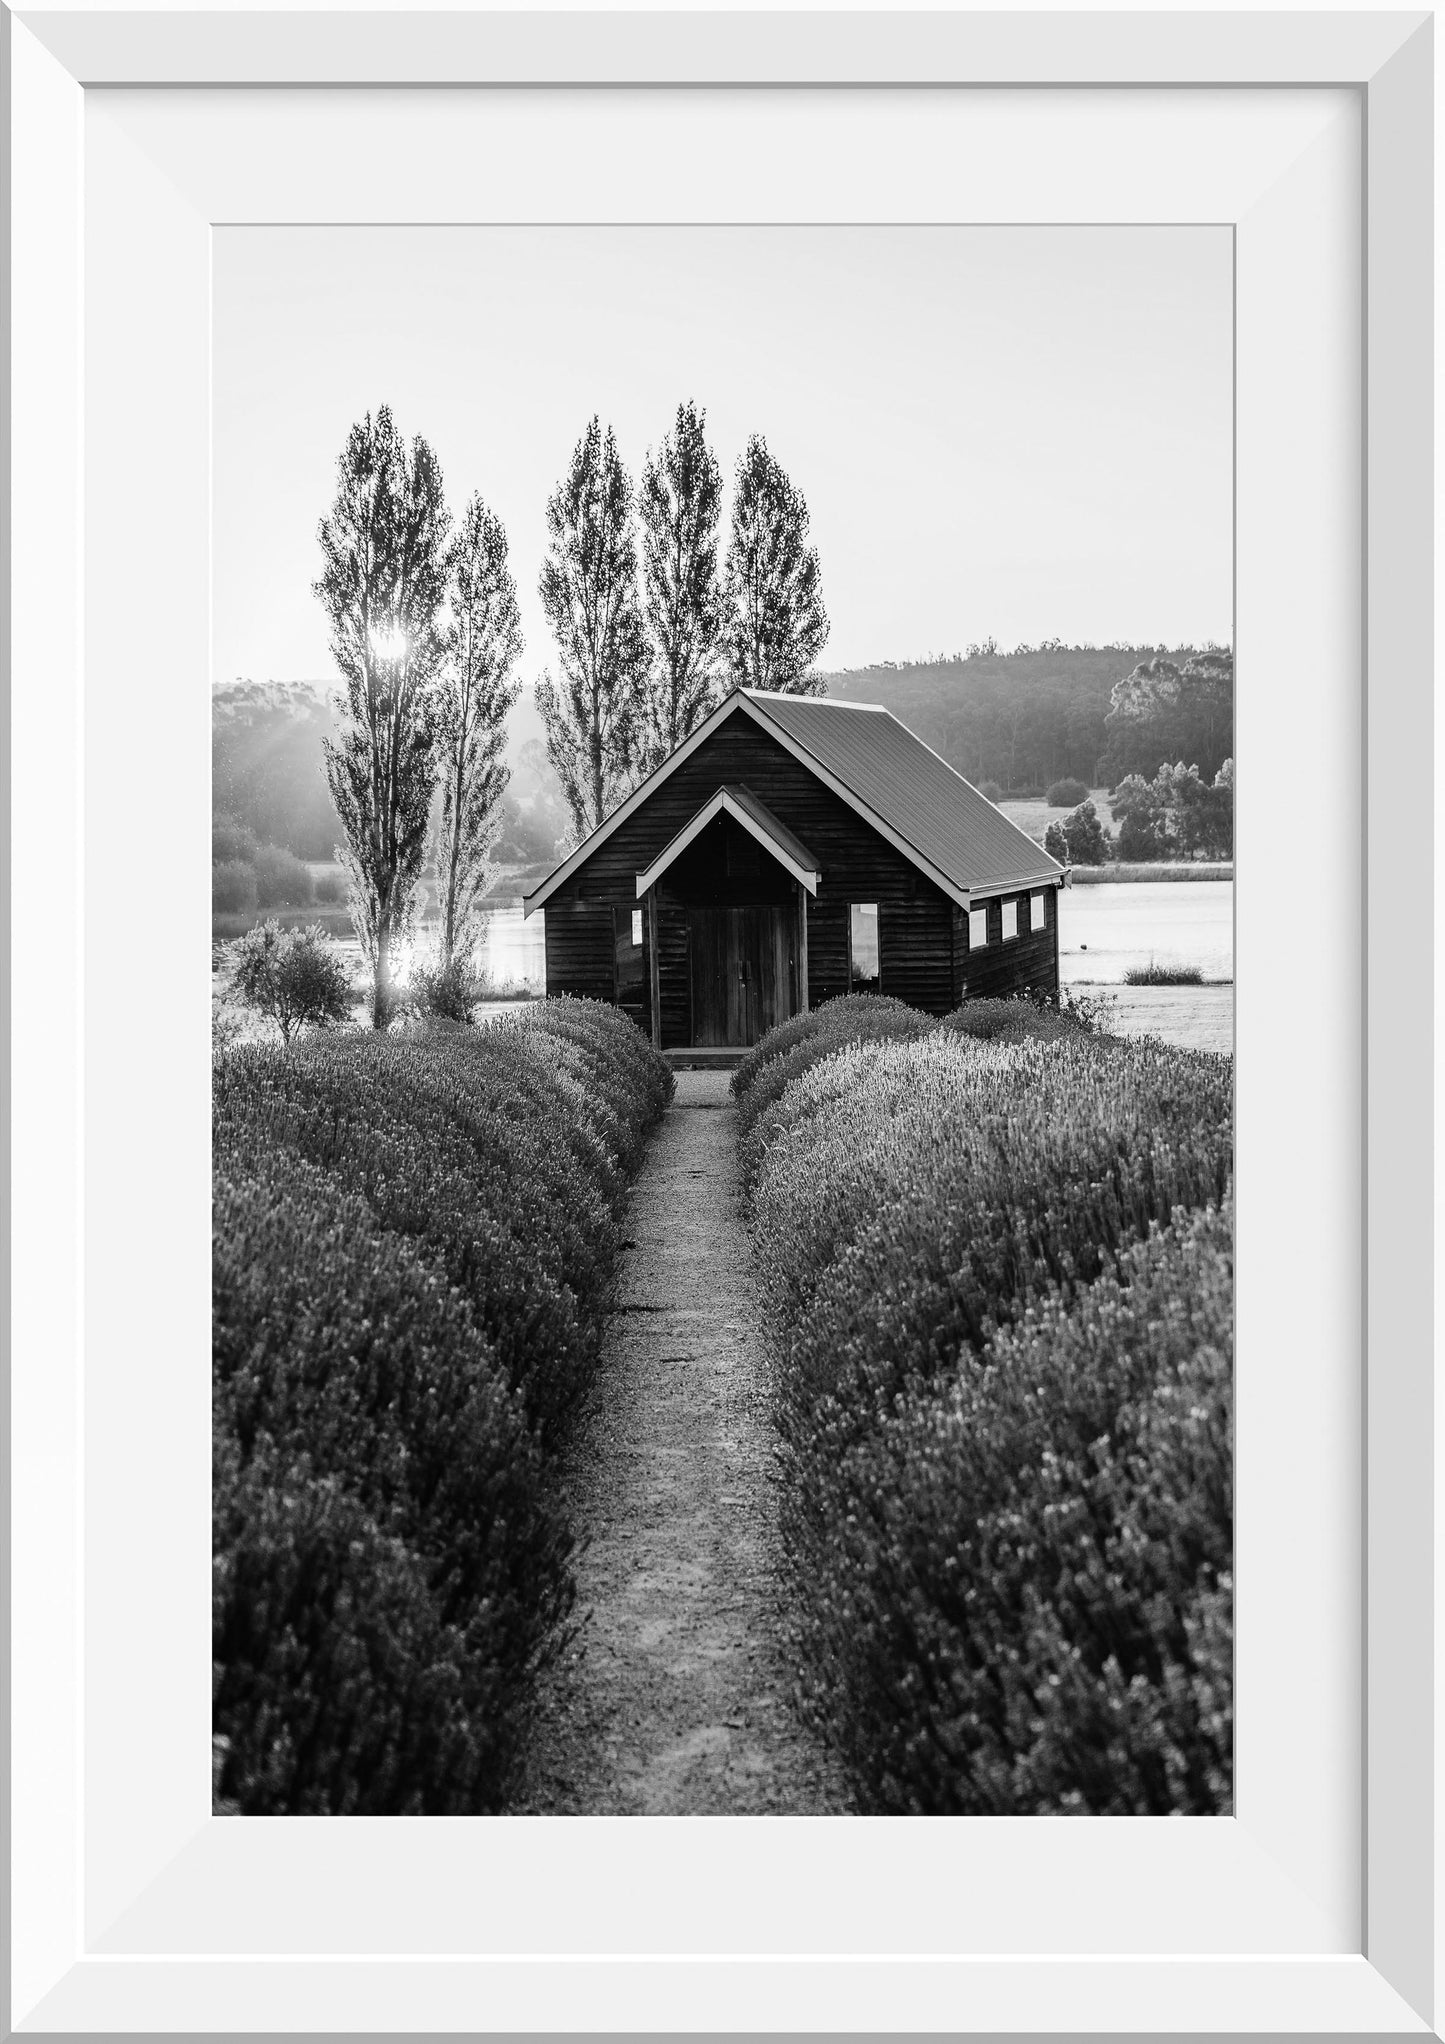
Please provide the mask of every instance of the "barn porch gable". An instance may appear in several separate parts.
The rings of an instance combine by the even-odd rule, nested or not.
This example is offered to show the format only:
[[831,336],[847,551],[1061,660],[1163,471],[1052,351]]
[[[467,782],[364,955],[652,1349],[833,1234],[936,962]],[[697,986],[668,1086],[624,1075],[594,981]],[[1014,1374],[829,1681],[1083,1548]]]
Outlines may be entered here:
[[816,859],[761,801],[742,785],[721,786],[646,870],[636,877],[636,894],[640,900],[719,814],[731,816],[771,854],[809,894],[816,894],[821,875]]

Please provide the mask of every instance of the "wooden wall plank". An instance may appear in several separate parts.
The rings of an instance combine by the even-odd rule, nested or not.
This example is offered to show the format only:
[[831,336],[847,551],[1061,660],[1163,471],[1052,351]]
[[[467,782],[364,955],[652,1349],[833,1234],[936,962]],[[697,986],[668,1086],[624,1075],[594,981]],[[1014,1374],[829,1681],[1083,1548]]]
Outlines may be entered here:
[[661,1009],[659,989],[659,944],[656,887],[648,890],[646,901],[646,913],[644,934],[647,959],[648,1012],[646,1025],[655,1049],[661,1049]]
[[549,903],[545,911],[544,943],[548,992],[565,993],[611,1002],[615,999],[613,908],[610,901],[569,902]]
[[795,1012],[806,1012],[810,1005],[809,956],[809,901],[807,891],[800,882],[795,884],[797,897],[797,925],[795,959]]
[[[1029,893],[988,901],[988,943],[979,949],[968,949],[968,917],[960,911],[953,920],[954,945],[953,979],[958,999],[1009,995],[1027,990],[1050,994],[1058,992],[1058,890],[1052,888],[1043,890],[1046,907],[1046,927],[1037,933],[1029,928]],[[1019,937],[1002,939],[1002,912],[1005,899],[1017,902]]]

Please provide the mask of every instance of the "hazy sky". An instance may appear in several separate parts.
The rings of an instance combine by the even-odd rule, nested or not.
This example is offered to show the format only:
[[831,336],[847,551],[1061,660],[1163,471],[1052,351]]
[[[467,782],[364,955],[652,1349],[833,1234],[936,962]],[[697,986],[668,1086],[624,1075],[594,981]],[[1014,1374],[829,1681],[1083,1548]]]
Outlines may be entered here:
[[749,433],[757,429],[807,498],[832,628],[820,665],[830,669],[960,650],[972,639],[1177,642],[1231,638],[1232,245],[1226,228],[592,227],[220,228],[214,236],[214,680],[320,678],[331,673],[322,613],[310,590],[319,565],[315,530],[333,495],[336,456],[353,419],[388,402],[403,433],[426,435],[439,457],[454,512],[478,489],[506,524],[523,617],[528,682],[555,658],[536,594],[547,499],[592,411],[613,425],[633,479],[684,397],[706,407],[708,433],[728,479]]

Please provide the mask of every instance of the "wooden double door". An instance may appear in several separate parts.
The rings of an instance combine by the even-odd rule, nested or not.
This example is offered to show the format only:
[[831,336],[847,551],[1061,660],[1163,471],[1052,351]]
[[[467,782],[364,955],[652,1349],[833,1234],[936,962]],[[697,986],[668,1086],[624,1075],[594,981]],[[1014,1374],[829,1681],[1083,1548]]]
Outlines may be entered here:
[[689,942],[693,1045],[747,1047],[796,1011],[798,1000],[794,944],[795,914],[791,907],[769,905],[692,907],[689,911]]

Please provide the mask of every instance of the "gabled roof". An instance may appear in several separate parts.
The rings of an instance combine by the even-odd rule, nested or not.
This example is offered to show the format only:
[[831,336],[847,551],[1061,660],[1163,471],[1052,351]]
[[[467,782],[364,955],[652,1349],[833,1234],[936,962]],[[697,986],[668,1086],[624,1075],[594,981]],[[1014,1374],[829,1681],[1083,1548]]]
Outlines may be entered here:
[[920,739],[882,706],[745,689],[734,691],[523,903],[530,916],[729,716],[747,715],[805,765],[949,896],[962,904],[1016,886],[1062,883],[1063,868]]
[[653,862],[636,877],[636,895],[640,899],[718,814],[729,813],[779,861],[811,893],[815,893],[822,873],[815,858],[788,828],[743,784],[724,784],[713,794]]
[[802,748],[875,820],[889,826],[886,831],[959,889],[975,894],[1017,882],[1062,878],[1062,867],[926,744],[883,707],[791,695],[756,697],[771,722]]

